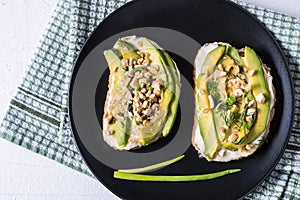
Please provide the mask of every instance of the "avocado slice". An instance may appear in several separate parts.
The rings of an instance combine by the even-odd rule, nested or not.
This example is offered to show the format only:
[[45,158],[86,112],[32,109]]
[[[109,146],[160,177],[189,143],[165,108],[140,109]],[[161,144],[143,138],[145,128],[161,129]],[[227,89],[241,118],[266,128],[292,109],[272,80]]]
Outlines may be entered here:
[[142,38],[143,50],[144,52],[148,52],[150,56],[151,62],[151,64],[155,64],[159,66],[161,70],[165,72],[165,79],[167,83],[168,81],[168,86],[164,89],[162,97],[161,108],[167,113],[168,113],[167,117],[163,120],[165,121],[164,125],[165,125],[162,131],[162,136],[166,137],[170,131],[175,119],[174,119],[176,115],[178,103],[177,102],[177,106],[173,103],[175,89],[176,80],[174,80],[173,70],[174,72],[175,70],[175,66],[173,62],[169,56],[166,52],[158,49],[146,38]]
[[218,62],[222,57],[225,51],[226,47],[222,45],[223,46],[218,46],[218,47],[209,52],[202,65],[201,69],[201,73],[207,73],[207,77],[211,74],[212,74],[214,70],[216,65]]
[[109,125],[110,129],[114,131],[114,132],[113,136],[119,147],[120,146],[126,146],[129,138],[130,137],[130,133],[131,121],[128,117],[118,117],[118,120],[113,124]]
[[226,142],[222,144],[222,148],[223,146],[226,150],[227,149],[231,151],[235,151],[239,149],[238,148],[241,146],[235,144],[231,142]]
[[232,67],[233,66],[235,62],[234,59],[233,60],[230,56],[226,55],[221,61],[221,63],[223,66],[226,72],[229,72]]
[[[161,71],[164,71],[165,76],[161,78],[170,84],[164,89],[162,96],[162,102],[160,103],[160,107],[163,112],[162,112],[161,116],[158,117],[155,122],[154,122],[148,126],[140,128],[138,132],[141,136],[140,142],[141,144],[145,144],[156,136],[157,135],[152,133],[157,133],[161,131],[167,120],[167,113],[170,112],[170,102],[172,101],[173,97],[173,92],[174,90],[171,77],[170,72],[166,67],[164,62],[163,56],[160,50],[155,47],[147,38],[142,38],[143,49],[143,52],[145,52],[149,53],[151,61],[151,64],[157,65],[159,66]],[[164,137],[168,134],[163,133]]]
[[197,104],[198,102],[196,109],[198,110],[197,114],[198,113],[197,117],[199,125],[200,131],[200,133],[204,142],[204,146],[205,148],[204,153],[208,158],[212,159],[214,156],[219,146],[219,141],[215,127],[214,121],[213,114],[212,110],[210,108],[210,104],[208,99],[207,90],[206,75],[203,75],[199,74],[197,81],[198,85],[200,85],[200,90],[206,91],[205,94],[201,95],[202,94],[197,94]]
[[120,39],[118,39],[117,44],[119,48],[118,48],[120,51],[124,59],[125,58],[127,59],[131,58],[135,58],[137,59],[141,57],[137,54],[137,48],[132,44],[128,42],[124,41]]
[[244,61],[245,65],[249,70],[253,70],[255,71],[253,75],[249,77],[250,80],[252,84],[252,92],[254,97],[256,97],[259,93],[263,94],[265,98],[265,102],[263,104],[258,102],[257,103],[257,111],[256,120],[251,129],[247,137],[241,145],[245,145],[253,141],[266,129],[266,125],[268,124],[268,118],[270,110],[270,93],[267,87],[267,83],[264,76],[263,67],[261,62],[254,50],[249,47],[245,46],[245,56]]
[[242,64],[242,60],[237,49],[234,47],[230,46],[227,53],[231,58],[233,58],[236,63],[237,64],[241,66]]
[[169,81],[169,87],[172,88],[173,88],[173,95],[172,100],[170,104],[170,109],[167,116],[167,120],[163,129],[162,133],[165,138],[169,133],[174,123],[176,118],[179,101],[180,91],[180,84],[178,75],[176,69],[176,67],[173,61],[169,55],[166,51],[162,50],[161,53],[163,54],[164,58],[164,64],[166,67],[167,68],[171,68],[167,71],[170,71],[172,81]]
[[[126,146],[127,143],[129,138],[130,129],[131,123],[130,118],[129,120],[127,116],[123,118],[118,116],[118,118],[115,123],[109,125],[109,127],[113,132],[113,136],[119,146]],[[104,50],[104,55],[109,67],[111,73],[116,73],[115,79],[113,83],[111,83],[112,93],[117,93],[118,91],[116,90],[117,84],[120,79],[124,74],[123,70],[114,70],[117,68],[121,66],[121,54],[115,49],[109,49],[105,51]],[[119,108],[121,107],[117,106],[113,109],[116,110],[121,109]]]
[[121,66],[122,66],[121,63],[122,56],[121,53],[116,49],[112,48],[104,51],[104,55],[108,65],[110,72],[113,73],[117,72],[125,74],[120,70],[117,70],[115,69]]
[[212,110],[210,109],[210,105],[208,97],[207,82],[207,77],[212,74],[218,62],[222,57],[225,51],[226,47],[224,46],[219,46],[210,52],[209,52],[204,61],[201,68],[201,73],[198,75],[196,85],[197,89],[205,91],[204,94],[197,94],[197,105],[198,115],[197,117],[199,125],[201,135],[203,139],[205,148],[204,153],[207,157],[212,159],[220,145],[216,130],[214,118]]

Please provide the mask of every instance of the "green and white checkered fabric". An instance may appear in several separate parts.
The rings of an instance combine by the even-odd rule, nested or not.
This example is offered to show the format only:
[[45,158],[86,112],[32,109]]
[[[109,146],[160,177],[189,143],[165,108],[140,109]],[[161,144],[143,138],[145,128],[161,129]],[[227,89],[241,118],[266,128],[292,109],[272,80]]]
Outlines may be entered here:
[[[0,137],[55,160],[63,164],[86,174],[93,176],[84,163],[74,144],[67,118],[67,104],[68,86],[74,61],[80,49],[89,35],[103,18],[128,1],[126,0],[59,0],[57,7],[45,33],[24,78],[23,82],[19,87],[15,96],[12,100],[9,108],[0,128]],[[283,48],[285,54],[288,59],[289,67],[293,77],[296,94],[295,120],[288,145],[279,163],[269,177],[254,191],[245,198],[248,199],[300,199],[300,109],[299,105],[300,95],[300,19],[281,14],[236,0],[235,2],[245,8],[256,16],[271,30]]]

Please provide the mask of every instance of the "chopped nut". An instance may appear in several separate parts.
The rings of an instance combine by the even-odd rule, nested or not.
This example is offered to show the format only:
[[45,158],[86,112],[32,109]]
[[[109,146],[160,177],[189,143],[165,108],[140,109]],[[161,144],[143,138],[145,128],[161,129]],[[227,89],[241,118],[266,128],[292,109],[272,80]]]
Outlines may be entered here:
[[137,64],[137,63],[136,59],[133,59],[132,64],[133,66]]
[[238,78],[239,77],[243,80],[246,78],[245,75],[241,74],[238,74]]
[[245,93],[240,89],[235,89],[234,92],[234,96],[239,97],[240,97]]
[[248,115],[250,116],[246,116],[245,120],[248,122],[252,122],[253,118],[252,115]]
[[234,66],[233,67],[232,72],[234,75],[238,75],[239,71],[239,67],[236,65]]
[[222,64],[218,64],[217,66],[218,70],[223,71],[223,67]]
[[133,100],[136,104],[139,100],[137,96],[136,95],[133,99]]
[[109,130],[105,130],[104,133],[107,135],[113,135],[114,133],[114,131],[110,129]]
[[160,90],[156,90],[156,89],[152,92],[158,97],[159,97],[161,93]]
[[139,51],[136,53],[143,58],[144,57],[144,53]]
[[238,133],[239,129],[237,127],[233,127],[231,130],[231,133]]
[[151,94],[149,98],[154,102],[156,102],[157,99],[155,94]]
[[124,66],[128,66],[128,59],[124,59],[124,57],[121,61],[121,64]]
[[209,109],[205,108],[203,108],[202,111],[204,113],[208,113]]
[[245,147],[245,149],[250,150],[255,146],[252,144],[247,144]]
[[200,94],[203,95],[206,93],[204,89],[200,89]]
[[144,101],[142,105],[142,108],[147,108],[149,104],[149,102],[148,101]]
[[266,100],[264,95],[262,94],[264,93],[260,93],[255,97],[257,102],[262,104],[265,103],[265,99]]
[[216,70],[215,73],[215,77],[217,78],[226,76],[228,74],[224,71]]
[[219,133],[221,136],[225,136],[225,130],[227,130],[223,127],[220,127],[219,129]]
[[228,140],[230,142],[235,142],[237,140],[238,136],[239,135],[232,133],[234,134],[229,135]]
[[144,88],[146,85],[143,81],[140,86],[142,87],[140,88]]
[[209,102],[211,110],[213,107],[214,109],[214,101],[212,96],[210,95],[208,95]]
[[147,116],[150,115],[151,111],[149,108],[147,109],[142,111],[143,114]]
[[246,112],[247,116],[252,115],[256,112],[256,109],[254,108],[248,108],[247,110],[247,114]]
[[133,70],[133,66],[129,65],[128,67],[128,71],[131,72]]
[[149,125],[150,122],[148,120],[144,120],[143,122],[143,126],[145,126]]
[[248,103],[248,107],[252,107],[250,106],[254,105],[254,100],[252,100]]
[[251,70],[247,73],[251,76],[253,76],[255,72],[255,70]]
[[149,64],[149,60],[144,60],[142,63],[142,65],[148,65]]
[[221,149],[218,151],[218,155],[222,157],[225,155],[225,149]]
[[141,93],[145,94],[147,91],[147,89],[146,88],[142,88],[141,91]]
[[145,98],[145,95],[144,97],[143,93],[140,92],[139,94],[139,98],[142,100],[146,99]]
[[132,65],[133,58],[131,56],[129,59],[128,65]]
[[237,83],[233,85],[233,88],[236,89],[240,89],[241,87],[241,82],[237,80],[236,82]]
[[154,90],[156,90],[160,91],[161,87],[160,89],[161,85],[161,82],[159,81],[155,81],[152,83],[152,88],[153,86]]
[[141,65],[144,59],[143,58],[139,58],[137,61],[138,64]]
[[150,97],[151,93],[151,90],[148,90],[147,94],[146,92],[146,97]]
[[228,82],[228,86],[231,87],[237,84],[237,80],[235,79],[230,79]]

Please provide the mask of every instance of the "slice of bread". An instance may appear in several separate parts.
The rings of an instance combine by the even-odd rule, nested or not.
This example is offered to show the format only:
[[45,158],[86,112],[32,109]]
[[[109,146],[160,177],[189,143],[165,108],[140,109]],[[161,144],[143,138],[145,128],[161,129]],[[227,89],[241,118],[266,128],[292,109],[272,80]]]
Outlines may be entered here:
[[[103,137],[105,142],[110,146],[117,150],[130,150],[137,149],[150,144],[156,141],[163,136],[162,131],[164,127],[160,128],[158,132],[155,131],[151,132],[151,128],[147,134],[150,134],[151,139],[142,141],[143,130],[149,125],[141,124],[137,124],[133,115],[129,113],[128,108],[130,100],[134,104],[133,100],[133,96],[136,92],[128,87],[136,77],[140,75],[145,76],[147,71],[149,74],[149,69],[152,65],[152,60],[148,65],[144,66],[140,65],[133,66],[132,72],[135,72],[128,76],[129,70],[124,72],[125,75],[120,79],[120,77],[116,77],[115,73],[110,72],[108,86],[108,90],[104,107],[103,126]],[[109,120],[107,120],[109,114],[114,112],[112,110],[116,108],[116,106],[119,106],[119,109],[123,111],[118,113],[122,115],[128,119],[130,119],[130,129],[126,133],[128,138],[126,139],[128,140],[125,145],[119,145],[114,134],[111,130]],[[120,38],[119,40],[133,46],[136,50],[136,51],[143,52],[143,37],[138,37],[133,35]],[[162,79],[161,75],[162,71],[158,67],[158,74],[154,75],[156,80],[160,81]],[[148,39],[152,45],[160,51],[164,50],[156,43]],[[164,113],[158,107],[159,112],[163,113],[164,118],[160,123],[165,124],[168,113]],[[113,48],[121,53],[120,47],[120,43],[116,42]],[[150,125],[156,121],[155,117],[161,115],[155,115],[155,113],[149,121]],[[173,64],[175,65],[176,75],[180,80],[180,75],[178,70],[174,61],[172,59]],[[117,93],[113,91],[113,87],[118,87],[121,89]],[[117,124],[119,119],[118,115],[114,115]],[[119,103],[115,102],[116,97],[120,99]],[[136,68],[139,68],[139,75],[135,71]],[[146,99],[150,98],[145,95],[144,95]],[[151,77],[148,79],[154,81]],[[161,105],[158,102],[157,105]],[[150,59],[151,61],[151,54]]]
[[[272,83],[272,77],[270,73],[270,69],[263,63],[263,70],[265,79],[267,83],[267,87],[270,93],[270,110],[267,123],[266,128],[256,139],[247,145],[247,144],[240,147],[235,151],[227,149],[221,146],[222,142],[219,141],[220,144],[213,158],[210,158],[204,154],[205,148],[204,142],[200,132],[199,122],[198,121],[197,116],[198,112],[195,108],[194,119],[194,126],[192,136],[192,143],[195,148],[199,154],[200,157],[205,157],[208,161],[227,162],[233,160],[237,160],[250,155],[254,153],[258,149],[269,133],[270,123],[273,117],[275,109],[274,110],[275,98],[275,90]],[[195,103],[197,108],[197,103],[196,94],[199,93],[198,89],[196,87],[196,80],[200,72],[203,63],[207,55],[213,50],[222,44],[228,47],[232,46],[230,44],[221,42],[215,42],[213,43],[208,43],[201,47],[196,56],[194,64],[194,80],[195,86],[194,91]],[[238,51],[243,61],[244,48]]]

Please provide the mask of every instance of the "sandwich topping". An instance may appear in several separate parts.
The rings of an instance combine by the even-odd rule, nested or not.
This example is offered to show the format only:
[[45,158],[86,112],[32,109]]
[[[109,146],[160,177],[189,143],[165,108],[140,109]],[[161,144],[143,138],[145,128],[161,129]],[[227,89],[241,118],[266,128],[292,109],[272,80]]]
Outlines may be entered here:
[[166,52],[156,47],[156,44],[146,38],[141,38],[134,36],[130,36],[118,40],[113,49],[106,50],[104,54],[110,69],[110,77],[109,86],[103,119],[103,126],[104,140],[111,146],[119,150],[127,150],[141,147],[153,142],[162,136],[167,136],[170,131],[175,119],[178,104],[179,86],[181,85],[175,84],[175,79],[178,80],[178,74],[172,72],[177,70],[173,61]]
[[[205,48],[199,51],[195,64],[197,68],[196,71],[196,117],[198,122],[193,144],[200,153],[209,160],[226,161],[246,156],[254,152],[258,146],[257,138],[262,138],[267,134],[273,110],[274,98],[273,90],[271,80],[270,69],[262,65],[260,60],[252,49],[245,47],[245,50],[238,50],[226,43],[213,43],[208,47],[212,49],[201,58],[201,53],[208,51]],[[201,146],[199,141],[204,142]],[[198,63],[202,63],[200,68]]]
[[161,93],[164,86],[164,80],[157,78],[157,74],[159,74],[160,70],[159,66],[151,65],[151,61],[149,58],[150,55],[148,53],[136,52],[142,57],[137,60],[133,58],[127,59],[122,59],[122,63],[127,70],[126,75],[131,78],[129,85],[131,89],[131,97],[128,102],[127,108],[129,117],[138,125],[142,125],[145,126],[149,125],[151,119],[157,117],[154,115],[160,115],[161,110],[159,105],[161,102]]

